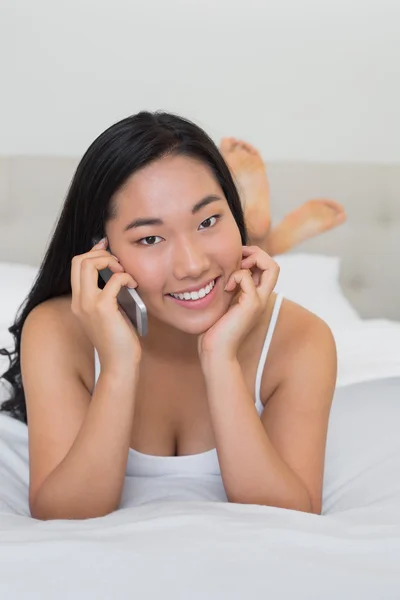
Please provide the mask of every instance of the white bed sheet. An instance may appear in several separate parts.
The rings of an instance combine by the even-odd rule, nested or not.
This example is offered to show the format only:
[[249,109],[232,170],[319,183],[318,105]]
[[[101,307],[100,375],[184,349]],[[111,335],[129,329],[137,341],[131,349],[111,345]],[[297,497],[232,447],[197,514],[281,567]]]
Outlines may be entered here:
[[[213,500],[221,483],[215,480],[203,481],[196,478],[174,478],[150,482],[140,478],[126,478],[121,510],[106,517],[84,521],[59,521],[41,522],[30,518],[27,500],[29,480],[27,430],[23,424],[0,414],[0,598],[37,599],[43,600],[71,598],[90,600],[127,598],[131,595],[147,599],[241,599],[245,597],[307,600],[347,598],[398,600],[400,596],[400,437],[398,433],[400,418],[400,323],[374,320],[335,330],[339,356],[339,375],[329,425],[324,485],[323,515],[319,516],[270,507],[236,505]],[[174,488],[177,498],[165,502],[164,494]]]
[[[246,597],[309,600],[348,598],[398,600],[400,592],[400,442],[397,432],[400,413],[400,379],[392,378],[338,388],[332,411],[328,440],[324,500],[324,515],[320,516],[269,507],[239,505],[209,501],[156,500],[137,505],[132,495],[130,505],[127,495],[124,508],[106,517],[84,521],[36,521],[26,516],[27,458],[26,427],[6,417],[0,417],[0,498],[0,598],[8,598],[49,600],[54,598],[117,599],[132,596],[149,599],[241,599]],[[185,481],[174,480],[169,485],[185,488]]]

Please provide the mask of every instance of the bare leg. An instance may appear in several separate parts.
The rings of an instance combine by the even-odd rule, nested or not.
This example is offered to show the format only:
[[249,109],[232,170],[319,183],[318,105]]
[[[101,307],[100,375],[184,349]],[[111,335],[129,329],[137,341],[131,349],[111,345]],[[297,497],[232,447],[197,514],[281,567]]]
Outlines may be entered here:
[[340,204],[332,200],[324,199],[314,199],[306,202],[290,213],[275,227],[271,228],[269,186],[264,163],[258,151],[251,145],[235,138],[224,138],[221,143],[220,150],[232,173],[239,191],[249,236],[249,243],[260,246],[272,256],[286,252],[298,244],[325,231],[333,228],[345,222],[346,216],[344,209]]

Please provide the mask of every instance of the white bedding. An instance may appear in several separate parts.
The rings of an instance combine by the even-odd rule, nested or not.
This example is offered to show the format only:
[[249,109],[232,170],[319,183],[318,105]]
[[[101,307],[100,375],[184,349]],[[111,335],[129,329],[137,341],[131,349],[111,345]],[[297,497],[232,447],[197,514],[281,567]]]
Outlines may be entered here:
[[[85,521],[61,521],[39,522],[28,517],[26,500],[28,483],[26,429],[23,425],[4,416],[0,420],[0,597],[44,600],[78,598],[98,600],[132,597],[151,599],[216,599],[271,598],[307,600],[348,598],[398,600],[400,592],[400,440],[398,433],[400,414],[400,377],[343,387],[337,390],[329,426],[324,492],[324,514],[320,516],[269,507],[237,505],[210,501],[154,501],[135,506],[126,499],[124,508],[106,517]],[[185,480],[175,480],[170,484],[184,488]]]

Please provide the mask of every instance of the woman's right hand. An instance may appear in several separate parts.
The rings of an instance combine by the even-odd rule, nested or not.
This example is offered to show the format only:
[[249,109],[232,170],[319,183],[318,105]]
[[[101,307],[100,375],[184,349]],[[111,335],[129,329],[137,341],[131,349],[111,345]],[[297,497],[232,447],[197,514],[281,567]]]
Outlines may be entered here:
[[[89,252],[76,256],[72,259],[71,276],[72,297],[71,310],[77,317],[98,353],[102,369],[120,369],[122,364],[129,366],[140,361],[141,355],[141,346],[135,328],[117,301],[117,296],[122,286],[137,287],[137,282],[123,268],[117,259],[106,250],[107,242],[106,238],[95,245]],[[108,267],[114,273],[102,290],[98,286],[98,271]]]

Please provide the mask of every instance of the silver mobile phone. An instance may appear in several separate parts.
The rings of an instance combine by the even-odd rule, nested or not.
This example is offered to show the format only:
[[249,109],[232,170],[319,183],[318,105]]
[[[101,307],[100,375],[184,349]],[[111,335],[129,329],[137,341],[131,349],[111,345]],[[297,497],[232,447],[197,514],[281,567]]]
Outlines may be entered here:
[[[132,288],[128,288],[123,286],[117,296],[117,302],[123,309],[137,330],[139,335],[143,337],[147,335],[148,329],[148,320],[146,307],[136,289]],[[113,274],[113,272],[108,267],[99,271],[99,274],[106,284]],[[97,244],[96,240],[93,240],[93,245]],[[108,247],[107,249],[108,252],[112,253]]]

